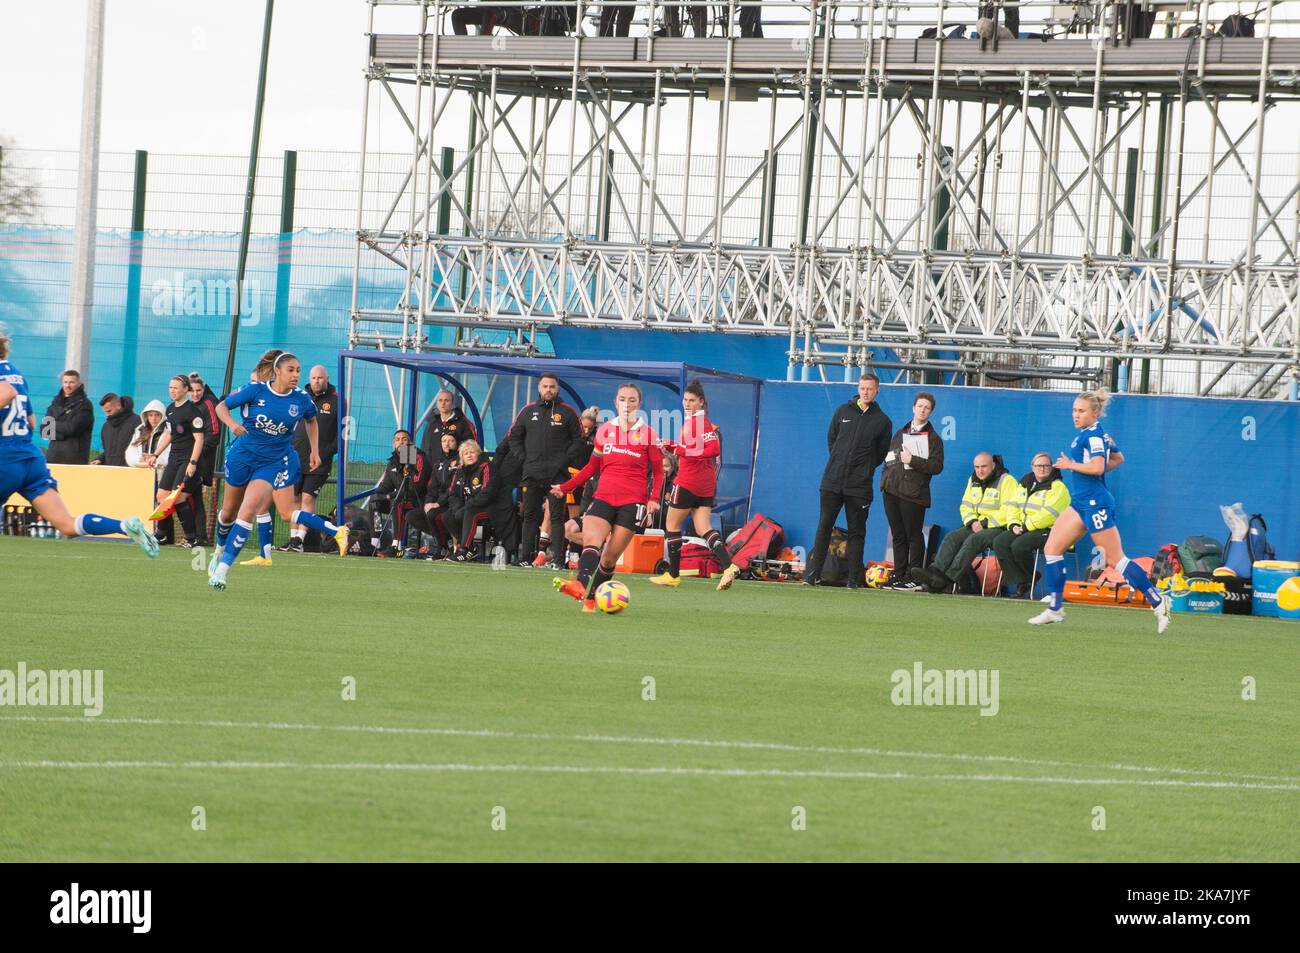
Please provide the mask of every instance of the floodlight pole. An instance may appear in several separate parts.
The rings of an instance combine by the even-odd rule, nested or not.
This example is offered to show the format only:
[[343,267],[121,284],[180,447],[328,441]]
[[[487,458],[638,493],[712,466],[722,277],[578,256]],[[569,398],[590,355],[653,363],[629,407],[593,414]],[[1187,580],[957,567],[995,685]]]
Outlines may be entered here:
[[[267,69],[274,0],[266,0],[259,71],[241,231],[235,293],[232,308],[229,344],[222,393],[229,394],[232,386],[242,300],[251,229],[251,224]],[[224,451],[219,447],[219,461]]]
[[64,366],[88,376],[93,321],[100,131],[101,122],[105,0],[88,0],[78,176],[74,253],[70,291],[70,304]]

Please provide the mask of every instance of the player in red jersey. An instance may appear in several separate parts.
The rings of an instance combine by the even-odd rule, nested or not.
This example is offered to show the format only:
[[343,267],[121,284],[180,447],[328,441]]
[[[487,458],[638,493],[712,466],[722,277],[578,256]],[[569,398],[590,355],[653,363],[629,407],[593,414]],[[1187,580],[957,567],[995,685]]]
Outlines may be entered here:
[[613,576],[615,565],[637,531],[658,509],[663,485],[663,457],[654,434],[638,416],[643,395],[638,385],[627,383],[619,386],[615,403],[617,417],[597,428],[591,457],[583,469],[563,484],[553,485],[550,493],[561,498],[599,472],[599,485],[582,521],[583,543],[577,580],[555,579],[557,590],[583,602],[583,612],[595,612],[594,593],[601,584]]
[[732,563],[721,536],[711,525],[711,510],[714,502],[721,451],[721,431],[707,419],[707,402],[702,385],[696,379],[687,386],[683,395],[684,422],[678,443],[664,442],[661,446],[664,452],[674,454],[679,460],[679,469],[669,500],[665,527],[669,570],[650,579],[653,584],[674,587],[680,586],[680,569],[683,525],[690,516],[696,533],[703,538],[724,570],[717,587],[718,592],[728,589],[740,571]]

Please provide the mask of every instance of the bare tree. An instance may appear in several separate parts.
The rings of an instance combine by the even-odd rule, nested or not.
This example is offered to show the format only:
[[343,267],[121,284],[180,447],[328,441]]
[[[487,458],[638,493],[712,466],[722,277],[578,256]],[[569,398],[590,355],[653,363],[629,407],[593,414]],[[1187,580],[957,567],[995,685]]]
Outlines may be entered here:
[[7,159],[12,147],[10,140],[0,136],[0,223],[14,223],[34,220],[38,209],[39,191],[36,185],[24,174],[23,170],[15,170]]

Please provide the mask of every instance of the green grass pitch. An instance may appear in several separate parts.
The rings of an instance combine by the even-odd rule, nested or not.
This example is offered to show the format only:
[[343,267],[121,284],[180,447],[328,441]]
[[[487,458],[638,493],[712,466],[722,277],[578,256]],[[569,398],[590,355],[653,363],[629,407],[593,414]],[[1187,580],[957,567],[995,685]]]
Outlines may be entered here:
[[[0,669],[103,669],[105,704],[98,719],[69,708],[0,706],[0,860],[924,860],[1227,861],[1299,859],[1300,625],[1271,619],[1179,616],[1160,639],[1148,610],[1069,607],[1067,624],[1038,630],[1025,625],[1032,603],[742,582],[720,595],[709,582],[688,579],[678,591],[659,591],[642,576],[626,576],[633,602],[623,616],[585,616],[537,570],[277,554],[272,569],[234,567],[229,592],[211,593],[188,555],[172,548],[152,562],[124,544],[0,538]],[[895,706],[893,672],[923,668],[998,670],[998,714],[983,717],[976,706]],[[1242,699],[1245,679],[1254,679],[1255,700]],[[345,679],[355,679],[355,700],[345,700]]]

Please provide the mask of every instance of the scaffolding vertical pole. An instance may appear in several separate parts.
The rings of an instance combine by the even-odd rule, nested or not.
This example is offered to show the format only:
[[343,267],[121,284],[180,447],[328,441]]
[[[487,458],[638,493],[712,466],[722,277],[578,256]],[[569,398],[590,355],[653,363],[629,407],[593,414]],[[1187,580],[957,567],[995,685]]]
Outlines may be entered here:
[[494,67],[491,72],[489,83],[489,107],[485,120],[487,127],[487,158],[484,164],[486,176],[486,199],[480,207],[484,209],[486,226],[489,233],[496,233],[506,224],[506,213],[503,208],[500,218],[494,225],[493,220],[494,213],[493,198],[497,160],[495,148],[495,130],[500,121],[498,114],[497,93],[499,70]]
[[[858,159],[856,173],[854,229],[852,245],[852,291],[846,337],[849,342],[848,353],[853,353],[852,342],[860,323],[865,338],[867,323],[870,317],[868,309],[864,304],[864,293],[870,284],[870,251],[866,275],[861,275],[862,237],[863,215],[867,206],[866,193],[866,159],[871,100],[870,82],[873,54],[876,0],[871,0],[862,78],[859,82],[861,93],[861,106]],[[846,362],[846,375],[850,366]],[[859,39],[861,27],[859,22]]]
[[1025,187],[1027,132],[1031,121],[1029,109],[1029,71],[1021,72],[1020,136],[1017,177],[1014,252],[1010,259],[1009,291],[1011,298],[1009,309],[1009,320],[1023,324],[1024,305],[1023,277],[1019,274],[1023,241],[1022,215]]
[[84,376],[89,376],[94,302],[100,132],[101,122],[105,0],[86,0],[87,19],[80,133],[76,219],[70,294],[70,303],[64,367],[78,371]]
[[777,105],[777,85],[774,80],[769,111],[767,149],[764,156],[764,172],[762,190],[758,242],[762,247],[771,247],[773,240],[772,236],[774,219],[776,162],[775,137]]
[[[647,231],[643,239],[645,243],[645,272],[643,282],[643,320],[649,322],[654,281],[652,275],[652,245],[655,240],[655,217],[660,145],[661,119],[662,71],[656,68],[653,97],[654,107],[654,120],[652,132],[651,164],[647,177],[650,191],[649,196]],[[671,295],[666,295],[665,300],[669,299]]]
[[[1034,221],[1042,225],[1044,221],[1044,206],[1048,185],[1048,168],[1051,152],[1051,137],[1053,124],[1050,118],[1047,104],[1042,107],[1041,146],[1039,150],[1039,173],[1036,185],[1036,205]],[[1037,252],[1041,251],[1044,235],[1047,229],[1040,227],[1035,230],[1033,251]],[[1049,81],[1044,77],[1044,85]]]
[[295,208],[297,151],[285,150],[282,162],[281,203],[276,270],[275,303],[273,330],[273,341],[282,342],[287,339],[293,246],[294,214]]
[[[647,145],[649,110],[649,103],[643,103],[640,143],[637,165],[641,175],[645,174],[645,160]],[[638,182],[636,216],[633,240],[639,242],[643,241],[643,218],[646,190],[642,184]]]
[[1206,212],[1203,222],[1202,237],[1201,262],[1210,262],[1209,251],[1210,227],[1213,205],[1214,181],[1218,123],[1211,121],[1210,126],[1210,143],[1207,164],[1205,208]]
[[[989,157],[987,139],[985,132],[987,120],[987,102],[981,101],[978,123],[980,142],[976,158],[977,167],[976,212],[973,240],[977,247],[982,246],[982,217],[978,212],[984,208],[986,173]],[[999,123],[997,135],[1000,139],[1000,109],[994,121]],[[995,207],[990,213],[990,221],[996,223]],[[960,148],[960,139],[958,135],[957,142]],[[994,203],[996,199],[996,192],[994,192]]]
[[[361,141],[358,160],[357,208],[356,225],[356,240],[350,312],[350,321],[348,347],[353,348],[357,343],[357,331],[359,296],[359,279],[363,241],[366,159],[367,154],[370,89],[373,77],[368,46],[373,35],[375,6],[369,5],[366,36],[367,42],[367,53],[363,78],[363,94],[361,132]],[[346,453],[346,440],[340,438],[340,468]],[[339,500],[343,499],[342,473],[340,472],[340,487]],[[340,369],[344,364],[340,358]],[[351,394],[345,394],[345,401]]]
[[574,238],[572,226],[572,206],[574,157],[578,116],[578,89],[583,31],[584,0],[577,0],[574,25],[570,98],[570,122],[567,163],[564,173],[567,177],[565,214],[563,226],[565,239],[559,250],[559,261],[560,281],[559,286],[560,318],[567,316],[569,297],[570,245]]
[[[863,217],[866,206],[866,172],[865,165],[870,117],[870,79],[873,55],[876,8],[876,0],[870,0],[869,16],[863,74],[860,81],[862,108],[860,119],[860,131],[858,157],[857,184],[855,203],[856,207],[853,246],[861,246]],[[859,22],[858,28],[860,37],[861,26]],[[855,288],[857,283],[855,274]]]
[[[1100,203],[1099,179],[1102,173],[1100,165],[1101,105],[1101,84],[1104,65],[1104,52],[1105,48],[1103,23],[1103,42],[1096,43],[1091,113],[1091,137],[1087,159],[1088,177],[1087,205],[1085,207],[1085,240],[1084,245],[1087,255],[1096,255],[1096,223],[1094,217],[1094,202]],[[1083,282],[1086,288],[1086,258]]]
[[693,86],[688,88],[687,97],[687,106],[682,201],[682,228],[683,234],[689,233],[689,200],[691,176],[695,90]]
[[135,154],[130,246],[128,264],[126,306],[124,315],[120,394],[135,395],[140,313],[140,291],[144,244],[145,210],[147,191],[147,166],[148,152],[138,149]]
[[[1180,87],[1177,144],[1174,154],[1174,186],[1173,217],[1169,247],[1164,307],[1165,311],[1165,335],[1161,350],[1167,352],[1173,348],[1173,329],[1172,324],[1174,312],[1182,304],[1176,295],[1176,272],[1178,256],[1178,242],[1181,219],[1183,158],[1186,133],[1186,112],[1188,96],[1188,77],[1184,72],[1180,77]],[[1164,359],[1159,364],[1160,379],[1163,383]]]
[[[1255,290],[1256,249],[1259,209],[1261,199],[1263,150],[1266,127],[1268,76],[1271,60],[1271,34],[1273,3],[1269,2],[1266,9],[1256,101],[1256,138],[1251,179],[1252,194],[1250,207],[1247,252],[1244,273],[1242,327],[1240,343],[1243,350],[1249,348],[1251,341],[1251,327],[1256,305],[1252,300]],[[1263,293],[1258,295],[1262,306]]]
[[[992,160],[993,167],[992,180],[992,197],[989,209],[990,230],[996,224],[999,206],[1000,179],[1003,157],[1003,137],[1004,129],[1008,122],[1002,118],[1007,106],[1005,98],[999,101],[995,119],[995,139]],[[977,216],[976,225],[980,227],[980,220]]]
[[[815,167],[815,182],[810,214],[813,226],[813,244],[816,245],[823,230],[820,226],[820,211],[823,181],[824,161],[826,149],[821,141],[825,128],[828,93],[831,83],[829,76],[829,59],[830,43],[824,22],[822,28],[823,55],[819,81],[817,138],[811,147],[816,158]],[[828,17],[830,8],[823,6],[823,18]]]
[[[845,148],[845,136],[848,105],[847,99],[848,95],[846,89],[841,91],[840,102],[840,118],[838,130],[838,141],[841,149]],[[840,215],[838,209],[834,213],[834,223],[832,235],[832,245],[838,247],[840,243]],[[837,196],[841,193],[843,185],[843,175],[844,163],[836,162],[836,185],[835,192]],[[859,153],[859,164],[861,161],[861,153]],[[826,47],[829,51],[829,41]]]
[[[426,343],[424,325],[426,315],[432,317],[433,303],[434,237],[437,233],[434,221],[435,169],[440,172],[439,181],[446,175],[441,162],[435,158],[435,141],[439,114],[437,76],[438,64],[439,39],[441,32],[441,0],[433,0],[435,31],[433,35],[429,57],[429,114],[427,140],[423,154],[425,187],[422,217],[423,222],[421,248],[421,283],[413,342],[416,351],[423,351]],[[413,372],[413,400],[418,398],[418,388],[422,375]],[[440,200],[451,192],[449,182],[447,190],[438,189]],[[459,343],[460,328],[453,333],[453,342]],[[444,109],[453,92],[450,87],[446,94]]]
[[538,171],[539,186],[538,184],[539,199],[537,213],[532,223],[532,228],[538,238],[542,237],[545,232],[545,216],[547,185],[549,142],[548,134],[551,125],[550,94],[548,90],[543,97],[543,107],[542,111],[543,119],[541,142],[540,167]]
[[[921,131],[924,161],[919,179],[920,191],[919,197],[923,208],[922,214],[918,220],[918,251],[927,251],[933,240],[933,228],[932,193],[940,149],[942,116],[939,88],[944,38],[943,23],[945,0],[939,0],[936,11],[936,35],[934,41],[930,96],[927,104],[926,117],[927,129]],[[914,295],[920,291],[919,284],[914,290]]]
[[406,272],[404,289],[401,301],[402,315],[400,350],[406,351],[412,332],[412,298],[418,295],[416,288],[418,271],[417,264],[417,241],[422,255],[424,242],[419,242],[417,235],[418,218],[417,213],[420,182],[419,173],[419,163],[424,144],[421,137],[422,117],[423,72],[425,67],[425,49],[428,13],[428,7],[421,2],[419,32],[417,42],[415,96],[414,107],[411,114],[413,141],[409,181],[411,190],[407,226],[404,230],[403,242],[406,258]]
[[[726,178],[726,163],[732,86],[735,36],[729,33],[726,42],[726,48],[722,100],[720,104],[716,145],[715,202],[713,233],[713,243],[716,250],[722,244],[723,238],[721,228]],[[714,314],[721,297],[717,284],[717,257],[715,252]],[[735,0],[728,0],[728,23],[734,22]]]

